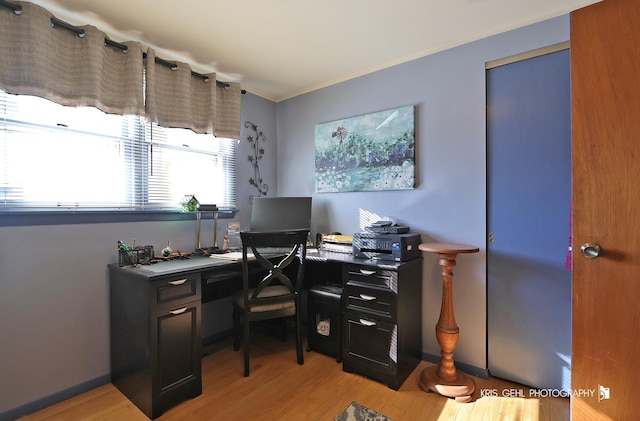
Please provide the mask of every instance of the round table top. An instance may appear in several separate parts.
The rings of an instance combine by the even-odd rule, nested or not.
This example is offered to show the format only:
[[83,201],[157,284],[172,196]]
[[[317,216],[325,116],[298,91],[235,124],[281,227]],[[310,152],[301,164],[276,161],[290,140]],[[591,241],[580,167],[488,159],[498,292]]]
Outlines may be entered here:
[[479,251],[478,247],[472,245],[451,243],[423,243],[418,246],[419,250],[428,252],[441,253],[474,253]]

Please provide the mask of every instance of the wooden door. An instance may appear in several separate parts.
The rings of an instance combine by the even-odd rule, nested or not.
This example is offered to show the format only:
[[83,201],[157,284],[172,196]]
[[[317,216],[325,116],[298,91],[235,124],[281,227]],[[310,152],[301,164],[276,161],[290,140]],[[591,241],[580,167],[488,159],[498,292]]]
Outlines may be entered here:
[[[606,0],[574,12],[571,21],[573,200],[573,243],[572,390],[574,394],[584,391],[596,391],[592,396],[574,396],[571,402],[572,420],[624,420],[639,419],[640,403],[635,386],[640,376],[640,341],[637,336],[640,329],[640,27],[640,2],[636,0]],[[582,255],[580,246],[586,243],[598,244],[602,251],[598,257],[589,259]]]

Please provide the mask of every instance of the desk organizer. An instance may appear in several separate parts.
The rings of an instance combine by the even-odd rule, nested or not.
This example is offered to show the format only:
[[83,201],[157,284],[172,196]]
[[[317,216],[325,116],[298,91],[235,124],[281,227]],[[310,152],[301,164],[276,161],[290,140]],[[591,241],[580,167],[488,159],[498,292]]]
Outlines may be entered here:
[[120,241],[118,241],[118,263],[120,267],[139,264],[145,264],[150,262],[150,260],[154,258],[154,247],[150,245],[131,247],[127,246]]

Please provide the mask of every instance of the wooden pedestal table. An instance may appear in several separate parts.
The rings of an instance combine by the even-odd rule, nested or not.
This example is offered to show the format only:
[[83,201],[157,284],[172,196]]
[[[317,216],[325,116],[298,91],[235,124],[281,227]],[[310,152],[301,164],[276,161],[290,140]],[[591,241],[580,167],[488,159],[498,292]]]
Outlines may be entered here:
[[439,254],[439,263],[442,268],[442,278],[443,282],[442,301],[440,315],[436,328],[436,337],[441,349],[441,359],[437,367],[429,367],[423,370],[420,377],[419,385],[422,390],[435,392],[448,397],[452,397],[459,402],[467,402],[471,400],[471,395],[475,389],[475,383],[470,376],[462,372],[457,371],[453,359],[453,353],[459,338],[459,329],[455,321],[452,290],[453,268],[456,264],[456,256],[460,253],[474,253],[479,251],[478,247],[462,244],[438,243],[426,243],[418,245],[420,250]]

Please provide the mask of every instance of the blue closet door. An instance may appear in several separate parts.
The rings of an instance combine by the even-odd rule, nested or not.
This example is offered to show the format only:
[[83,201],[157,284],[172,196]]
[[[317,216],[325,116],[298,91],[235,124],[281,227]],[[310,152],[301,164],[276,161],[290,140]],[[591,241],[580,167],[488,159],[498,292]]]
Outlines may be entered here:
[[487,245],[488,367],[491,375],[539,388],[570,388],[571,325],[571,272],[566,266],[570,234],[571,152],[570,50],[563,50],[487,70],[487,130],[488,240]]

